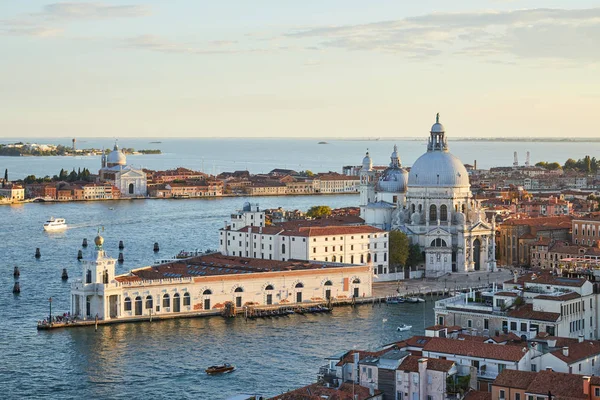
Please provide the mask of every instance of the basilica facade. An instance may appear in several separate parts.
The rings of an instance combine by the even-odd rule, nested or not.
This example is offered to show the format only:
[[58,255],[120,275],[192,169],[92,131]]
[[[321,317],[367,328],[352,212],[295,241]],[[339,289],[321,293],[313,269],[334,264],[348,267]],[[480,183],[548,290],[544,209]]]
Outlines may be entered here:
[[99,177],[101,181],[109,182],[119,189],[121,193],[121,197],[147,197],[147,178],[146,173],[142,170],[133,168],[127,164],[126,156],[118,147],[115,143],[114,149],[107,155],[103,153],[101,161],[101,168],[99,171]]
[[495,268],[494,222],[487,221],[484,213],[476,200],[472,197],[468,173],[462,162],[449,152],[444,126],[440,123],[438,114],[436,122],[432,127],[427,145],[427,152],[418,158],[409,170],[402,167],[397,147],[392,151],[390,166],[379,175],[373,168],[369,152],[364,158],[360,173],[360,205],[361,215],[368,224],[387,230],[398,230],[407,234],[413,244],[419,244],[425,257],[425,270],[427,276],[438,276],[452,272],[491,271]]

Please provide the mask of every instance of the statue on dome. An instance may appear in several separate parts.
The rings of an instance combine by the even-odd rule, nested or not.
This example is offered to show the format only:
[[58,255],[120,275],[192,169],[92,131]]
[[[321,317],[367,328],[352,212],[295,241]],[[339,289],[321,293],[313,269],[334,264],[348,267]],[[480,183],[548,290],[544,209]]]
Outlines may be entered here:
[[436,123],[439,123],[439,114],[440,116],[439,111],[436,115]]

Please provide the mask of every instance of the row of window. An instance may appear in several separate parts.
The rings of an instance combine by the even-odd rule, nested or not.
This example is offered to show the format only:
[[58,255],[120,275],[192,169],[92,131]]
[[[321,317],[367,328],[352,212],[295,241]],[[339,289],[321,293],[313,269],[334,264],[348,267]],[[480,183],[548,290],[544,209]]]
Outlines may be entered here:
[[[585,304],[582,300],[581,302],[577,301],[579,302],[574,302],[569,304],[563,305],[562,304],[561,311],[562,315],[569,315],[575,313],[581,312],[585,312]],[[590,300],[590,308],[593,308],[593,303],[591,297]]]
[[[141,307],[142,301],[142,296],[138,296],[133,300],[129,297],[124,298],[124,311],[131,311],[133,301],[137,306]],[[162,307],[167,308],[171,306],[171,298],[169,294],[164,294],[162,297]],[[153,309],[153,297],[149,294],[145,299],[145,309]],[[191,302],[190,294],[187,292],[183,294],[183,306],[190,306]],[[173,296],[173,302],[179,303],[181,297],[179,293],[175,293]]]
[[572,321],[570,324],[570,332],[575,332],[586,329],[585,328],[585,320],[583,319],[579,319],[581,320]]

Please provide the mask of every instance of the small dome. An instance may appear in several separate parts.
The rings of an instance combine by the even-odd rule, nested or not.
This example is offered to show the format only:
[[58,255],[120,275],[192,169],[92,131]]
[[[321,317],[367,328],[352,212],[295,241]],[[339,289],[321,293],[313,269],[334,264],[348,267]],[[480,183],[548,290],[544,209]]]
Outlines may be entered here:
[[362,165],[362,169],[369,170],[373,169],[372,168],[372,161],[370,156],[368,151],[363,159]]
[[439,121],[439,113],[437,113],[436,116],[436,122],[432,127],[430,132],[433,133],[443,133],[445,132],[445,128],[444,127]]
[[104,242],[104,238],[102,236],[98,235],[97,235],[94,240],[95,244],[97,247],[101,247],[102,246]]
[[468,173],[462,162],[456,157],[449,152],[433,151],[424,154],[416,160],[410,171],[408,181],[408,185],[412,187],[470,187]]
[[379,179],[378,184],[378,188],[380,192],[402,193],[406,192],[408,180],[409,175],[407,171],[402,168],[389,167],[391,168],[386,169]]
[[113,151],[111,151],[107,157],[107,164],[109,164],[109,166],[122,165],[126,165],[126,157],[124,153],[120,150],[119,149],[117,145],[115,144]]

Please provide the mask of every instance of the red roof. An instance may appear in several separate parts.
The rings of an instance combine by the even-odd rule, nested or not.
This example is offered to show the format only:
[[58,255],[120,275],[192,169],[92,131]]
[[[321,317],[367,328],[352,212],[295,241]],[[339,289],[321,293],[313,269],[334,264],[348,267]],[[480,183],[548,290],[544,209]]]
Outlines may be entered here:
[[568,349],[568,356],[565,356],[562,349],[556,350],[550,353],[553,355],[563,361],[569,364],[600,354],[600,341],[590,340],[585,340],[581,342],[574,343],[567,345]]
[[483,358],[516,362],[522,359],[526,353],[521,347],[483,343],[476,341],[469,341],[445,338],[433,338],[424,346],[423,351],[473,357],[478,358]]
[[557,321],[560,317],[560,313],[547,312],[539,311],[533,311],[533,304],[526,304],[516,309],[509,311],[507,316],[514,318],[527,319],[541,321],[548,321],[553,322]]
[[430,370],[444,372],[448,372],[455,364],[455,362],[450,360],[445,360],[433,358],[428,358],[410,355],[405,358],[397,369],[398,370],[409,372],[418,372],[419,360],[426,360],[427,364],[427,369]]

